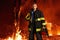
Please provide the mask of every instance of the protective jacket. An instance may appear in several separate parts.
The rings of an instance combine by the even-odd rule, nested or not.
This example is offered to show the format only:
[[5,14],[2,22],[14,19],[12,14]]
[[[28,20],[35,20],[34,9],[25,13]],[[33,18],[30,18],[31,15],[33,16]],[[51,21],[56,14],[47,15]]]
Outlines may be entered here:
[[46,32],[48,36],[46,25],[45,19],[43,14],[42,11],[41,11],[37,9],[36,11],[31,10],[26,16],[26,20],[30,21],[29,22],[29,31],[32,31],[34,28],[34,31],[38,32],[43,30],[41,29],[44,27],[46,28],[42,31],[47,31]]

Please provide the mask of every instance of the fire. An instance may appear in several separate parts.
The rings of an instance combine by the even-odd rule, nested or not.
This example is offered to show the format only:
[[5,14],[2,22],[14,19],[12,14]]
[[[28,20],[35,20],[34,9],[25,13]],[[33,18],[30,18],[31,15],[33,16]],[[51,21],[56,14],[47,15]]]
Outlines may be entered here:
[[51,32],[52,23],[49,23],[46,21],[48,32],[50,37],[51,35],[52,37],[52,30]]
[[22,40],[22,36],[21,36],[19,31],[18,33],[17,31],[15,40]]
[[6,40],[12,40],[14,39],[10,37]]
[[22,30],[18,31],[19,30],[19,26],[16,34],[15,39],[16,40],[22,40],[22,36],[20,35],[21,31]]
[[13,35],[13,37],[9,37],[5,40],[22,40],[22,35],[20,35],[21,31],[22,30],[18,31],[17,31],[15,35],[15,39]]
[[[3,40],[22,40],[22,35],[20,34],[21,32],[21,30],[19,30],[19,24],[16,28],[16,33],[13,33],[12,37],[7,36],[9,37],[5,39]],[[15,27],[17,25],[16,21],[15,23]]]

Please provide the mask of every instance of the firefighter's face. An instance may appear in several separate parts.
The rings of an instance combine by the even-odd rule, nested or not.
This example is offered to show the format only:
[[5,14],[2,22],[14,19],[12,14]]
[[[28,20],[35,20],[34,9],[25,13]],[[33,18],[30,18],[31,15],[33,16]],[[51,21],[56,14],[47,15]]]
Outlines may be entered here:
[[37,9],[37,4],[33,4],[33,8],[36,9]]

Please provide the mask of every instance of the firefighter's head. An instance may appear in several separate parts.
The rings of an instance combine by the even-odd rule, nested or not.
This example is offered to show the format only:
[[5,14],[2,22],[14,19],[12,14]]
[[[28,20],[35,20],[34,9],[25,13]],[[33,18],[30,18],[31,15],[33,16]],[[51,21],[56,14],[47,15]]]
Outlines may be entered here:
[[37,8],[37,4],[35,2],[33,5],[33,9],[36,10]]

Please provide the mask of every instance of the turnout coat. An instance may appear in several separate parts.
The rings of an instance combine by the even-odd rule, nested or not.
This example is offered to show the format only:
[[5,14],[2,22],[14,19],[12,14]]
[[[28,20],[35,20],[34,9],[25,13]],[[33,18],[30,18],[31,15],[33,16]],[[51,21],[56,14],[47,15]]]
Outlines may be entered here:
[[[27,14],[25,18],[27,18],[25,19],[29,21],[29,31],[33,31],[31,30],[36,29],[34,31],[38,32],[41,31],[45,31],[47,34],[48,36],[48,34],[45,21],[44,15],[43,15],[42,11],[41,11],[37,9],[36,11],[32,10]],[[44,27],[44,30],[41,29]]]

